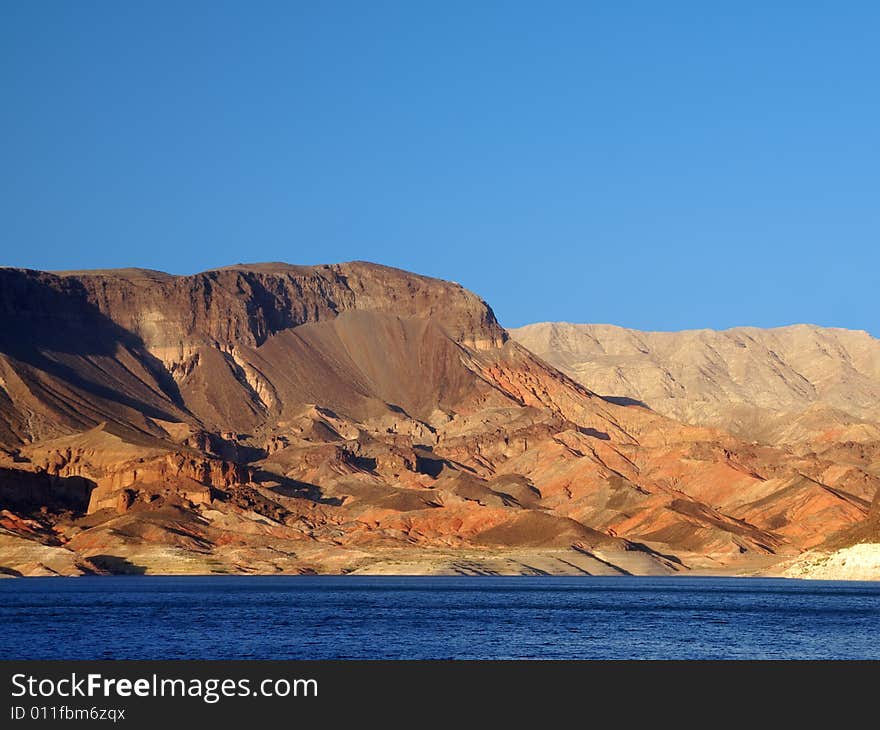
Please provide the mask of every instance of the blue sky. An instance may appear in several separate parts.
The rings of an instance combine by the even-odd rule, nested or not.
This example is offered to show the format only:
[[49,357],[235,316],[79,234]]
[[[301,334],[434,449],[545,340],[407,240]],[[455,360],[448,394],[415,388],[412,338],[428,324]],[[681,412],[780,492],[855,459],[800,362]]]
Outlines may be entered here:
[[432,2],[8,2],[0,4],[0,264],[50,269],[139,266],[185,274],[241,261],[334,262],[361,258],[457,281],[483,295],[508,327],[541,320],[604,322],[648,329],[778,325],[802,321],[880,332],[877,294],[880,275],[880,45],[876,41],[880,4],[865,2]]

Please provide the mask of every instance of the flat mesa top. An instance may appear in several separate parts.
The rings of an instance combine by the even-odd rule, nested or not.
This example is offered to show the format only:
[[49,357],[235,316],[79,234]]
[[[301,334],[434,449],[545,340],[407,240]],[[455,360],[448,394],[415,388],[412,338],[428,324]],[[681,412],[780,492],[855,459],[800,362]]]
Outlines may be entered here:
[[47,272],[61,277],[76,276],[110,276],[128,278],[170,279],[176,276],[163,271],[140,268],[120,268],[118,269],[92,269],[51,271]]
[[[351,269],[370,270],[392,274],[404,275],[410,278],[427,279],[433,278],[410,273],[400,269],[366,261],[351,261],[333,264],[300,265],[283,262],[270,262],[240,263],[208,269],[190,274],[173,274],[158,270],[136,267],[63,270],[50,270],[46,272],[61,277],[110,277],[124,279],[148,279],[161,281],[213,273],[214,272],[244,272],[267,275],[298,274],[308,274],[316,271],[343,268]],[[19,267],[0,267],[0,269],[25,270],[32,270]]]
[[192,274],[173,274],[158,270],[133,267],[52,271],[47,272],[60,276],[100,276],[130,278],[172,279],[218,271],[245,271],[259,273],[272,274],[292,272],[304,272],[316,267],[287,264],[280,262],[265,262],[267,263],[238,264],[210,269]]

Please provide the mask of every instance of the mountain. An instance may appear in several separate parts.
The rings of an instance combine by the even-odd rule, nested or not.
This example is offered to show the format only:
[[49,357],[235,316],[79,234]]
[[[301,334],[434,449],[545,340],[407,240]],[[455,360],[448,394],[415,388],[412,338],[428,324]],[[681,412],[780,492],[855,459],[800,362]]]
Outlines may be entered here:
[[240,265],[184,277],[142,270],[60,272],[0,269],[0,572],[11,575],[99,572],[209,573],[213,572],[558,573],[611,574],[765,570],[869,523],[877,487],[877,452],[870,441],[828,440],[820,450],[744,440],[719,428],[681,423],[629,399],[600,397],[604,384],[580,384],[508,336],[485,301],[458,285],[365,262],[323,266]]
[[792,443],[823,437],[839,440],[876,441],[880,435],[880,342],[866,332],[801,325],[769,329],[742,327],[721,331],[643,332],[607,325],[584,325],[564,323],[539,323],[512,330],[511,337],[576,380],[604,395],[641,402],[658,412],[683,422],[724,428],[745,439],[773,443]]

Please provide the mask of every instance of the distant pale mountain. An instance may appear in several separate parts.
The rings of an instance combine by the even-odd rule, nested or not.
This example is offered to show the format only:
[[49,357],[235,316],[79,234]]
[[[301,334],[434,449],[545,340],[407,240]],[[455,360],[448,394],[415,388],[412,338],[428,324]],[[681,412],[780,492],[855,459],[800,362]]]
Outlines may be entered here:
[[510,330],[512,338],[598,394],[643,402],[655,411],[687,423],[720,427],[748,440],[791,443],[830,436],[838,440],[869,441],[878,438],[880,418],[880,342],[866,332],[799,325],[770,329],[743,327],[720,331],[644,332],[608,325],[541,323]]

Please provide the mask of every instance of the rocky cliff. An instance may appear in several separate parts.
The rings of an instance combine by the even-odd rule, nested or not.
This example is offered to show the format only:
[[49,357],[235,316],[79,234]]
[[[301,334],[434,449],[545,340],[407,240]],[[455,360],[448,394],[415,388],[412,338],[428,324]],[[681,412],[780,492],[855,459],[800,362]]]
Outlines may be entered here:
[[604,383],[577,382],[507,336],[484,301],[457,285],[363,262],[329,266],[247,265],[182,277],[141,270],[53,273],[0,269],[0,570],[8,574],[99,572],[351,572],[658,573],[692,571],[754,571],[770,567],[865,523],[878,485],[876,455],[869,441],[831,440],[820,450],[743,440],[721,429],[680,423],[629,399],[599,398]]

